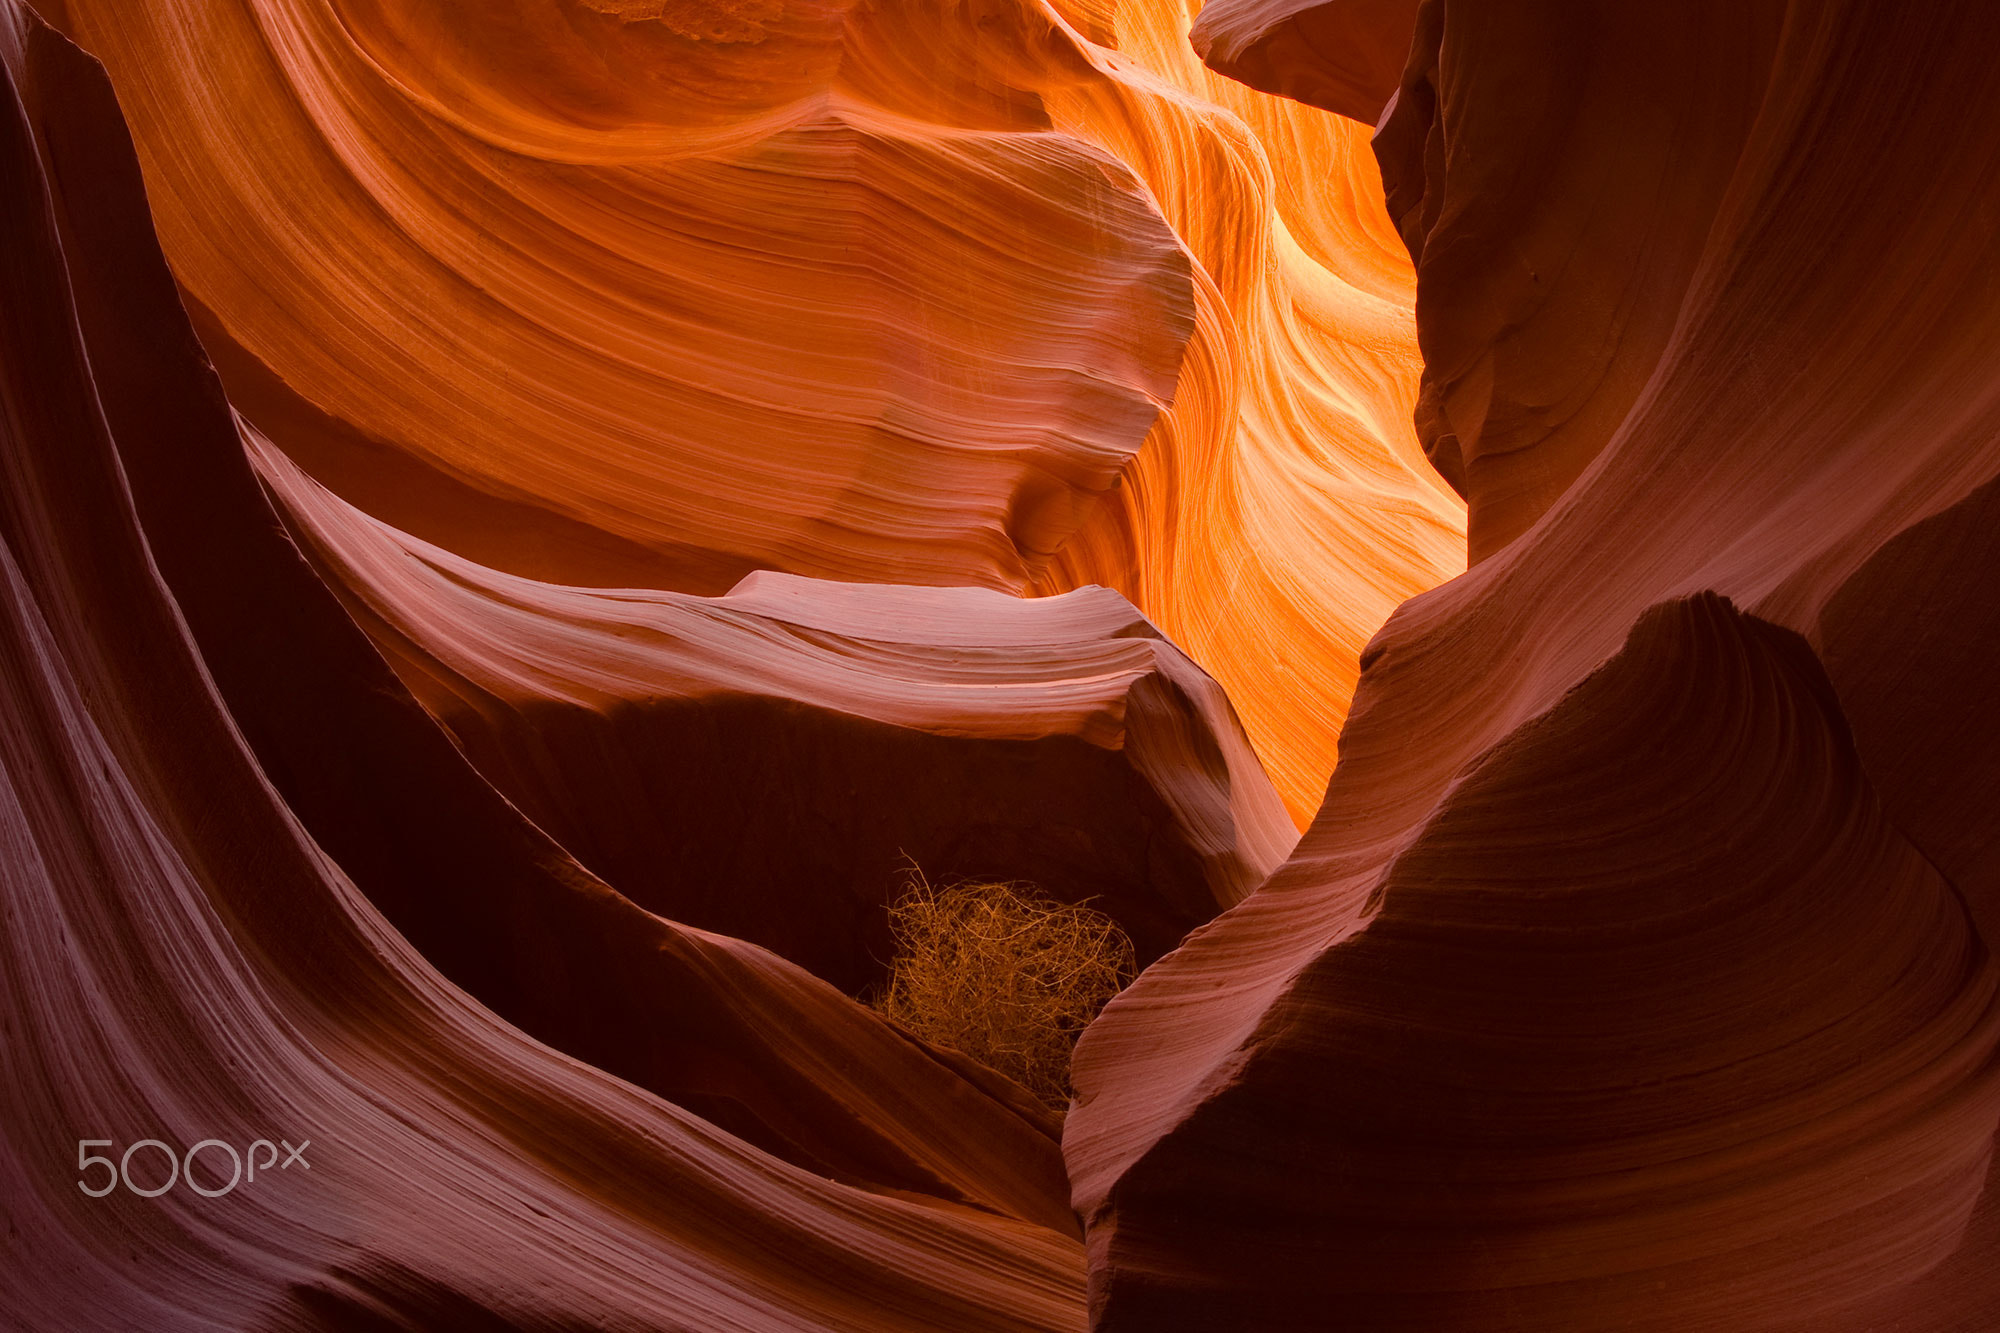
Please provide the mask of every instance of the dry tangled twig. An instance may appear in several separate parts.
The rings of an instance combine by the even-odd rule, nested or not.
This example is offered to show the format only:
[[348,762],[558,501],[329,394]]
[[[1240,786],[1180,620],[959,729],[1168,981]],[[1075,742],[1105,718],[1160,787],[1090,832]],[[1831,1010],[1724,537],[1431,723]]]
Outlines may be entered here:
[[1019,1082],[1058,1111],[1068,1104],[1070,1054],[1078,1035],[1111,997],[1131,980],[1134,970],[1133,944],[1113,919],[1086,906],[1062,906],[1016,884],[973,881],[936,889],[914,872],[903,895],[888,908],[898,952],[878,1007],[922,1037],[976,1058]]

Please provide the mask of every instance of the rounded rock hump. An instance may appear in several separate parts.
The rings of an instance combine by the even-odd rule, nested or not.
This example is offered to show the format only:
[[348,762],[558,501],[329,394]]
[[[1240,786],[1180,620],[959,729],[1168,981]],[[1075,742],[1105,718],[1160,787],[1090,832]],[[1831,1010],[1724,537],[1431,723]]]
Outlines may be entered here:
[[[1100,1329],[1220,1327],[1225,1315],[1270,1328],[1300,1327],[1331,1306],[1369,1329],[1804,1328],[1933,1266],[1956,1248],[1982,1184],[2000,1111],[2000,979],[1956,892],[1882,814],[1820,665],[1802,639],[1704,595],[1647,611],[1617,656],[1470,767],[1368,895],[1365,927],[1315,957],[1266,1008],[1225,1081],[1099,1198],[1078,1199],[1095,1210],[1093,1300]],[[1229,1206],[1203,1203],[1227,1179]]]

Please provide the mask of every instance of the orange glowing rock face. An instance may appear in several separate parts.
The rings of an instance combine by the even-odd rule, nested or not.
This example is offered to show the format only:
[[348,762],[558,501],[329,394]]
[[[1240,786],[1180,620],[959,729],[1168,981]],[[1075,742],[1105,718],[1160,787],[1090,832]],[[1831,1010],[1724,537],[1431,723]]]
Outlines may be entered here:
[[1138,97],[1123,83],[1085,85],[1055,107],[1058,120],[1134,164],[1194,258],[1197,317],[1175,399],[1135,461],[1121,497],[1057,559],[1065,582],[1102,581],[1121,588],[1225,686],[1292,814],[1303,822],[1318,805],[1355,684],[1361,647],[1397,604],[1463,568],[1463,506],[1422,458],[1409,427],[1419,366],[1411,339],[1409,263],[1380,206],[1380,180],[1363,125],[1237,86],[1201,67],[1173,6],[1127,6],[1118,12],[1119,55],[1099,57],[1134,75],[1141,91],[1165,86],[1170,95]]
[[718,593],[757,567],[842,579],[1051,592],[1098,582],[1121,590],[1223,683],[1296,821],[1318,804],[1365,642],[1398,602],[1462,568],[1461,505],[1422,458],[1410,425],[1417,375],[1408,262],[1383,213],[1364,126],[1237,86],[1201,68],[1172,5],[1058,13],[1027,3],[697,4],[193,3],[148,9],[72,0],[68,28],[124,83],[163,242],[239,407],[318,478],[412,534],[532,578]]
[[[472,490],[523,501],[649,554],[647,582],[716,592],[760,566],[838,577],[1019,588],[1072,532],[1089,497],[1110,488],[1171,390],[1190,307],[1185,259],[1130,176],[1105,155],[1047,129],[1036,92],[1005,81],[1038,65],[1026,44],[1053,34],[933,20],[927,37],[974,77],[905,98],[881,25],[913,17],[797,7],[755,42],[716,41],[563,2],[492,22],[464,7],[276,6],[225,3],[133,15],[73,5],[73,30],[117,67],[140,60],[163,75],[133,108],[167,249],[188,292],[232,340],[318,409]],[[256,73],[218,83],[207,50],[242,50]],[[549,551],[533,572],[572,581],[587,572]],[[193,116],[233,127],[193,139],[164,132]],[[207,26],[203,56],[174,46],[191,16]],[[400,519],[445,537],[413,496]]]

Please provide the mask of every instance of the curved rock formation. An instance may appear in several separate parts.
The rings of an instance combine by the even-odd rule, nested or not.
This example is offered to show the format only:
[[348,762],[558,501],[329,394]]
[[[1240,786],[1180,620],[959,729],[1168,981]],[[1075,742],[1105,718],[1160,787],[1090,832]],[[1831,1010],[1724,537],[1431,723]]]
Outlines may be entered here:
[[[66,188],[54,196],[97,401],[105,414],[153,561],[167,581],[235,720],[292,810],[393,923],[454,981],[539,1038],[674,1100],[794,1161],[849,1178],[986,1199],[1067,1226],[1046,1127],[1003,1092],[1000,1106],[981,1110],[982,1093],[946,1077],[928,1109],[910,1091],[935,1077],[935,1060],[752,948],[669,926],[602,885],[509,808],[431,725],[287,540],[245,460],[226,406],[175,308],[170,276],[144,237],[143,198],[106,89],[76,61],[38,65],[36,90],[65,110],[44,133],[44,152]],[[953,1147],[932,1131],[979,1124]]]
[[654,6],[535,0],[504,12],[358,0],[179,0],[138,13],[107,0],[64,0],[58,18],[111,69],[135,128],[164,244],[238,408],[319,482],[395,528],[496,569],[545,581],[721,594],[754,568],[852,581],[978,585],[1017,593],[1103,585],[1120,590],[1227,689],[1297,821],[1321,798],[1363,645],[1398,602],[1462,568],[1460,503],[1424,464],[1408,423],[1416,376],[1407,258],[1382,215],[1364,128],[1216,79],[1193,58],[1180,5],[1046,7],[1035,0]]
[[[1253,1057],[1105,1185],[1100,1161],[1074,1153],[1080,1198],[1098,1204],[1092,1254],[1100,1328],[1311,1327],[1330,1298],[1361,1328],[1805,1328],[1951,1253],[1984,1180],[2000,1110],[2000,980],[1956,893],[1880,812],[1818,661],[1800,639],[1703,596],[1649,610],[1617,657],[1460,772],[1421,832],[1353,902],[1348,938],[1305,963],[1257,1019]],[[1175,1219],[1166,1244],[1155,1247],[1154,1215]],[[1264,916],[1301,889],[1288,877]],[[1616,831],[1576,840],[1577,825]]]
[[[1051,1179],[1052,1143],[1022,1094],[913,1042],[777,958],[643,914],[573,865],[464,766],[292,550],[260,495],[147,232],[136,164],[100,69],[11,4],[0,10],[0,176],[23,187],[0,197],[1,601],[6,902],[6,1319],[30,1327],[436,1327],[478,1319],[526,1326],[1076,1327],[1077,1250]],[[77,1139],[312,1140],[311,1173],[269,1176],[224,1200],[179,1190],[92,1198],[75,1188]],[[474,1000],[454,979],[526,1025],[583,1050],[792,1158],[799,1166],[535,1040]],[[362,766],[366,783],[313,765],[331,755]],[[366,892],[326,855],[327,845],[352,854]],[[448,980],[395,929],[424,942]]]
[[762,944],[854,994],[881,982],[893,949],[884,908],[912,864],[932,879],[1025,880],[1062,901],[1090,900],[1128,930],[1143,965],[1259,884],[1289,852],[1297,837],[1219,689],[1117,595],[1101,588],[1027,601],[981,590],[831,584],[787,575],[753,574],[726,597],[559,587],[491,571],[391,529],[324,491],[267,443],[255,455],[302,544],[411,689],[490,780],[543,829],[640,905],[678,921]]
[[[1053,132],[1018,70],[1037,75],[1050,22],[977,23],[975,14],[800,6],[734,35],[682,31],[673,18],[547,2],[499,15],[448,5],[196,2],[134,14],[117,6],[67,5],[70,31],[124,78],[164,242],[181,281],[237,343],[318,408],[421,462],[406,478],[524,502],[652,555],[637,572],[662,585],[719,593],[752,568],[1020,588],[1074,529],[1087,498],[1112,486],[1170,392],[1191,313],[1185,257],[1127,170],[1082,142]],[[886,24],[911,41],[943,44],[966,77],[909,90]],[[447,503],[413,490],[392,520],[450,547],[462,534]],[[562,545],[552,536],[534,572],[574,581]],[[367,461],[325,459],[334,481]]]
[[1397,603],[1462,568],[1461,513],[1447,487],[1422,461],[1408,427],[1418,365],[1410,350],[1408,264],[1379,207],[1380,181],[1361,126],[1236,86],[1203,68],[1189,47],[1179,6],[1127,3],[1117,11],[1119,52],[1172,95],[1134,97],[1125,81],[1088,86],[1094,97],[1057,104],[1059,122],[1132,163],[1195,258],[1197,320],[1175,400],[1136,459],[1119,497],[1057,557],[1056,587],[1094,580],[1118,587],[1227,689],[1282,796],[1301,823],[1319,803],[1367,637]]
[[[1121,995],[1086,1037],[1077,1057],[1080,1103],[1064,1130],[1077,1201],[1089,1221],[1098,1321],[1105,1327],[1213,1327],[1198,1314],[1230,1295],[1271,1311],[1273,1320],[1365,1298],[1385,1326],[1492,1328],[1514,1316],[1586,1320],[1588,1326],[1645,1325],[1659,1295],[1596,1280],[1693,1256],[1704,1227],[1692,1213],[1661,1213],[1648,1252],[1548,1254],[1525,1295],[1510,1275],[1448,1273],[1441,1259],[1435,1287],[1467,1302],[1448,1311],[1405,1269],[1401,1295],[1321,1246],[1292,1251],[1292,1263],[1217,1248],[1217,1227],[1190,1227],[1245,1194],[1291,1215],[1332,1207],[1326,1183],[1354,1161],[1332,1129],[1316,1133],[1296,1108],[1309,1098],[1374,1096],[1377,1116],[1426,1114],[1435,1074],[1371,1092],[1342,1092],[1348,1071],[1312,1056],[1338,1038],[1304,1018],[1319,987],[1379,956],[1368,942],[1398,867],[1433,844],[1464,784],[1617,653],[1646,608],[1712,588],[1760,618],[1813,636],[1836,667],[1838,714],[1823,725],[1838,733],[1851,710],[1865,781],[1899,839],[1973,888],[1989,815],[1908,815],[1926,784],[1977,778],[1985,698],[1953,694],[1991,595],[1970,591],[1933,613],[1908,600],[1948,579],[1923,561],[1981,550],[1946,516],[2000,471],[2000,382],[1987,350],[2000,341],[2000,114],[1980,92],[1996,51],[1990,20],[1971,4],[1928,10],[1922,21],[1873,0],[1740,7],[1708,17],[1607,4],[1581,6],[1575,30],[1597,34],[1586,54],[1553,13],[1433,2],[1422,18],[1405,93],[1435,81],[1436,119],[1401,96],[1379,140],[1392,205],[1421,246],[1418,324],[1441,351],[1426,373],[1505,360],[1543,267],[1522,263],[1521,220],[1573,237],[1564,269],[1602,292],[1628,292],[1634,334],[1591,341],[1612,303],[1584,301],[1585,315],[1549,321],[1549,349],[1521,366],[1557,384],[1586,363],[1559,352],[1574,343],[1630,367],[1602,379],[1595,425],[1549,470],[1575,477],[1463,577],[1405,604],[1365,653],[1362,681],[1323,808],[1287,868]],[[1813,1253],[1752,1243],[1702,1270],[1682,1269],[1672,1305],[1724,1328],[1829,1327],[1889,1308],[1916,1328],[1976,1327],[2000,1301],[1989,1253],[1944,1261],[1949,1221],[1905,1225],[1863,1203],[1865,1179],[1816,1190],[1831,1208],[1853,1208],[1814,1248],[1866,1247],[1875,1257],[1825,1282],[1845,1313],[1769,1303],[1759,1293],[1812,1286]],[[1602,772],[1605,793],[1551,789],[1551,806],[1523,845],[1497,845],[1463,868],[1502,883],[1544,865],[1565,844],[1619,857],[1648,811],[1606,802],[1618,787],[1640,792],[1669,737]],[[1551,151],[1533,89],[1545,81],[1549,52],[1576,51],[1576,77],[1560,91],[1596,88],[1605,106],[1560,123],[1596,144],[1600,126],[1637,118],[1661,131],[1635,138],[1632,162],[1650,184],[1556,189],[1538,173],[1569,161]],[[1467,1042],[1457,1114],[1529,1113],[1506,1098],[1515,1033],[1439,1032]],[[1953,1198],[1962,1225],[1993,1126],[1979,1115],[1940,1133],[1899,1131],[1908,1151],[1958,1154]],[[1766,819],[1794,819],[1829,796],[1826,778],[1805,770],[1735,812],[1745,836]],[[1656,26],[1707,53],[1686,70],[1608,78]],[[1888,733],[1904,708],[1940,738],[1941,782],[1897,750]],[[1668,179],[1676,205],[1648,212],[1643,226],[1592,238],[1596,221]],[[1768,984],[1772,1004],[1804,975],[1773,945]],[[1500,208],[1517,173],[1542,181],[1533,210]],[[1294,1145],[1282,1177],[1253,1146],[1273,1134]],[[1547,1182],[1521,1179],[1500,1207],[1538,1207]],[[1677,774],[1693,791],[1720,772],[1689,755]],[[1848,1105],[1851,1151],[1878,1104]],[[1397,1233],[1362,1239],[1394,1271]],[[1490,404],[1527,401],[1496,370]],[[1443,150],[1457,123],[1473,136],[1463,158]],[[1185,1174],[1171,1203],[1151,1191],[1177,1169]],[[1750,23],[1749,36],[1711,47],[1710,33]],[[1407,1180],[1419,1201],[1426,1169],[1412,1160]],[[1672,830],[1655,830],[1662,856],[1677,846]],[[1599,1057],[1573,1049],[1575,1077]]]

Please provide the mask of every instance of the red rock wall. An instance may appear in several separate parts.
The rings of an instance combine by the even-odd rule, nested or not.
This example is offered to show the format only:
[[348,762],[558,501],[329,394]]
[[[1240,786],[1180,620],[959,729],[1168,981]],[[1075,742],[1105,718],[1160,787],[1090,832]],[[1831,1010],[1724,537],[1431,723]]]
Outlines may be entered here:
[[[1417,258],[1428,445],[1469,494],[1474,570],[1403,607],[1371,644],[1327,802],[1286,868],[1123,994],[1085,1038],[1065,1147],[1090,1234],[1093,1312],[1101,1328],[1215,1327],[1218,1309],[1253,1309],[1268,1327],[1309,1326],[1329,1309],[1363,1309],[1368,1327],[1465,1327],[1984,1327],[1996,1307],[1989,1222],[1960,1239],[1989,1157],[1995,1112],[1986,988],[1992,816],[1979,792],[1997,720],[1964,675],[1990,634],[1993,574],[1977,517],[2000,461],[1995,171],[2000,121],[1981,93],[2000,33],[1979,6],[1908,9],[1856,1],[1717,9],[1426,5],[1399,98],[1377,139],[1390,201]],[[1911,967],[1848,1001],[1857,1022],[1890,1024],[1925,976],[1966,1045],[1850,1041],[1825,1065],[1771,1026],[1833,996],[1901,946]],[[1610,876],[1629,948],[1670,948],[1686,912],[1708,912],[1719,934],[1678,963],[1610,969],[1541,908]],[[1857,907],[1808,932],[1725,905],[1818,876],[1813,910],[1850,894]],[[1618,1202],[1587,1184],[1607,1169],[1639,1172],[1674,1105],[1678,1183]],[[1700,1037],[1708,998],[1648,999],[1755,945],[1733,1012]],[[1705,1112],[1690,1073],[1622,1065],[1659,1039],[1736,1064]],[[1525,746],[1569,726],[1574,767],[1502,778]],[[1772,652],[1793,663],[1793,703],[1756,699]],[[1903,928],[1861,927],[1857,910],[1900,912],[1918,879],[1925,905]],[[1622,1022],[1617,1055],[1576,1045],[1594,1012]],[[1465,800],[1506,785],[1513,815],[1483,814],[1469,841]],[[1525,407],[1580,404],[1539,435]],[[1834,852],[1868,829],[1875,853]]]

